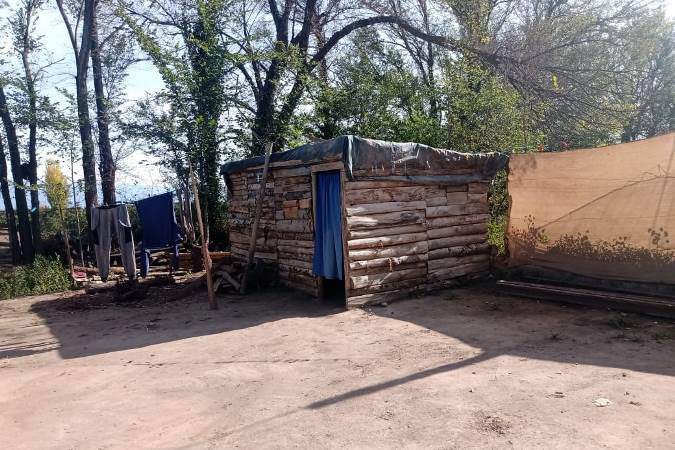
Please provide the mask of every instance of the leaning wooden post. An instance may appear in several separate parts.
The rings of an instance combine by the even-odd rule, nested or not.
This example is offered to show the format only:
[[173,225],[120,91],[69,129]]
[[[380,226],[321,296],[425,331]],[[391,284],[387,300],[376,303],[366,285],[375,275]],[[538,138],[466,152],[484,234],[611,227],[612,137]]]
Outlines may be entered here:
[[257,239],[257,234],[260,218],[262,212],[263,202],[265,193],[269,166],[273,145],[270,141],[267,146],[261,182],[255,205],[254,216],[249,244],[248,255],[241,282],[240,289],[240,294],[245,294],[246,290],[247,278],[249,270],[254,258]]
[[206,275],[209,305],[211,309],[218,309],[218,305],[214,295],[213,282],[211,270],[211,261],[208,248],[208,243],[205,238],[205,228],[203,222],[199,198],[197,187],[191,164],[189,166],[189,176],[190,176],[193,193],[195,197],[195,205],[198,221],[201,237],[202,235],[202,254]]

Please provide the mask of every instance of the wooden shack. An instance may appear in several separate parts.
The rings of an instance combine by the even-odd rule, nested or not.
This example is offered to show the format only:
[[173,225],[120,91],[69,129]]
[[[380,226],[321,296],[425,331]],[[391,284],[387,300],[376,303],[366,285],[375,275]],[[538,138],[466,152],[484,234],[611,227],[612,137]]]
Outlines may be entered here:
[[350,136],[341,136],[331,140],[310,144],[272,155],[268,177],[264,186],[261,179],[264,159],[260,157],[227,163],[220,169],[228,188],[231,250],[234,260],[243,263],[247,255],[256,194],[264,187],[265,194],[255,256],[278,266],[279,280],[284,284],[316,296],[322,296],[325,282],[313,269],[315,250],[321,243],[315,240],[316,215],[318,191],[317,178],[328,173],[339,174],[339,202],[331,208],[339,212],[345,305],[349,307],[392,300],[415,293],[436,289],[455,279],[485,273],[489,270],[489,249],[487,241],[488,206],[487,191],[492,176],[506,165],[508,158],[500,153],[468,154],[409,143],[391,143]]

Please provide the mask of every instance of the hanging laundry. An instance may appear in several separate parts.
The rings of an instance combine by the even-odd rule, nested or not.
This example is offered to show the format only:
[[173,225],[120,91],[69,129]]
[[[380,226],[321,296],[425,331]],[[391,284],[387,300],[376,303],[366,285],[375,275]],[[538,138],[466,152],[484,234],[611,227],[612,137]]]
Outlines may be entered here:
[[134,244],[130,220],[126,204],[116,204],[116,205],[93,207],[91,211],[91,229],[95,247],[96,258],[100,276],[103,281],[107,280],[109,274],[110,264],[110,255],[113,229],[119,244],[122,263],[126,273],[130,280],[135,278],[136,274],[136,266]]
[[172,263],[175,270],[178,268],[179,261],[178,254],[178,244],[183,241],[176,220],[173,205],[173,194],[170,192],[161,195],[150,197],[146,199],[135,202],[141,225],[142,231],[141,254],[141,276],[145,278],[149,270],[151,251],[169,247],[173,247]]

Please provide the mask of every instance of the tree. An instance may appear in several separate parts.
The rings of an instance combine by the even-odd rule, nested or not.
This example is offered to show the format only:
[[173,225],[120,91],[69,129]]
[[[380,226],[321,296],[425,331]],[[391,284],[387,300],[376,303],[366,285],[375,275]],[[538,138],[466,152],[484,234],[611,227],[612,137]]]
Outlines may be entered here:
[[[96,159],[90,119],[88,99],[88,85],[87,81],[91,46],[91,30],[93,22],[94,6],[94,0],[84,0],[75,4],[69,11],[76,17],[75,26],[71,25],[69,17],[69,12],[64,5],[63,0],[55,0],[68,34],[73,52],[75,63],[76,96],[78,115],[78,124],[82,149],[82,161],[84,177],[85,195],[85,206],[87,213],[87,217],[90,222],[90,209],[98,203],[96,176]],[[82,27],[79,45],[78,36],[80,23]]]
[[17,230],[16,220],[8,183],[8,173],[4,146],[1,133],[0,135],[0,189],[2,196],[7,222],[10,247],[12,262],[15,266],[21,262],[21,252]]
[[69,241],[69,234],[66,228],[66,223],[64,215],[64,211],[67,205],[68,189],[68,182],[66,177],[61,170],[58,161],[51,160],[47,162],[45,177],[45,192],[48,200],[52,208],[58,211],[60,225],[65,248],[66,259],[68,263],[70,271],[71,279],[74,278],[73,264]]
[[[170,138],[169,152],[181,152],[185,159],[172,157],[171,162],[180,181],[187,185],[187,163],[192,164],[199,178],[202,210],[211,232],[222,227],[224,219],[219,172],[221,150],[220,121],[229,97],[225,92],[224,79],[228,67],[232,67],[229,56],[221,41],[219,18],[224,12],[226,2],[197,0],[191,9],[179,8],[175,17],[161,21],[150,20],[127,5],[128,14],[120,11],[135,34],[141,47],[150,57],[162,76],[168,90],[162,97],[169,101],[172,113],[171,123],[177,126],[173,129],[183,136],[183,141],[174,137]],[[176,31],[181,40],[172,50],[164,50],[151,31],[145,29],[134,21],[134,17],[139,17],[153,25],[168,27]],[[168,123],[163,119],[167,117],[163,115],[159,122],[148,130],[152,134]],[[149,110],[144,119],[152,119],[152,114]],[[151,139],[149,133],[144,134]]]
[[37,81],[39,74],[35,71],[33,66],[32,55],[39,44],[34,37],[35,31],[34,27],[39,9],[43,6],[45,0],[23,0],[21,5],[17,10],[14,17],[10,19],[10,24],[13,34],[13,43],[15,51],[20,55],[24,76],[21,85],[27,97],[27,121],[29,130],[27,151],[28,155],[28,179],[30,184],[31,212],[31,227],[34,247],[38,253],[41,249],[40,205],[38,188],[37,161],[38,98],[37,87]]
[[32,232],[29,213],[25,193],[24,178],[19,147],[19,144],[15,126],[8,107],[7,100],[2,82],[0,80],[0,118],[3,124],[7,138],[11,166],[12,176],[14,184],[14,195],[16,204],[19,227],[18,225],[22,259],[23,263],[30,263],[34,257],[34,252]]
[[99,39],[97,11],[99,7],[99,0],[94,0],[92,8],[91,26],[89,36],[90,40],[92,69],[96,103],[97,115],[98,141],[100,160],[100,169],[101,183],[104,203],[111,204],[116,201],[115,182],[116,165],[113,156],[110,140],[108,104],[104,90],[103,81],[101,49]]

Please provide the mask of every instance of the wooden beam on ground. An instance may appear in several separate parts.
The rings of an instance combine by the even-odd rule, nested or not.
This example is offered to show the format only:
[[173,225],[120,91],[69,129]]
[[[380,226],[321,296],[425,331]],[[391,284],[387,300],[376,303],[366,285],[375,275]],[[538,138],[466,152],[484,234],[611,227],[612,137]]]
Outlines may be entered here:
[[595,308],[602,307],[628,311],[662,317],[675,318],[675,300],[648,296],[628,294],[617,292],[594,290],[533,283],[499,280],[497,286],[509,293],[520,296],[542,300],[579,304]]

